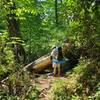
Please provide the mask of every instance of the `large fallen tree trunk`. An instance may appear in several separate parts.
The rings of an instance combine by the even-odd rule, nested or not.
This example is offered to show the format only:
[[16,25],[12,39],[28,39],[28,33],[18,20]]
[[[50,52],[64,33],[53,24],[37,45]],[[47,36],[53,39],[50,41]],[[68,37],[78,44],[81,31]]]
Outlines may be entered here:
[[[41,72],[45,69],[50,67],[52,65],[51,60],[50,53],[48,53],[48,54],[43,56],[31,63],[24,67],[25,71],[26,69],[32,72],[37,72],[35,73]],[[64,46],[63,50],[63,54],[66,50],[66,47],[68,46]]]
[[[44,69],[49,68],[51,66],[51,58],[50,58],[50,53],[47,54],[48,55],[43,56],[33,62],[27,65],[27,66],[25,66],[25,69],[26,69],[32,72],[37,72],[38,73],[38,72],[42,72]],[[63,53],[65,53],[67,49],[71,48],[71,45],[69,43],[66,43],[64,47],[62,47]],[[67,66],[67,67],[71,67],[66,65],[66,64],[62,65],[66,67]],[[66,65],[66,66],[65,65]]]
[[50,65],[51,67],[51,61],[50,54],[46,54],[48,55],[43,56],[31,63],[26,66],[25,69],[29,70],[30,71],[36,72],[40,72],[49,67]]

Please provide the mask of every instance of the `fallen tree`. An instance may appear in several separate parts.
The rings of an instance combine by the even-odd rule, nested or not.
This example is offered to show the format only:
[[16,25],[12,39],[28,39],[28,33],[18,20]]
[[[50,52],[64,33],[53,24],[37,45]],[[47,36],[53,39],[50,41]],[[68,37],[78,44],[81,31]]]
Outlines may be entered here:
[[43,56],[31,63],[24,67],[26,68],[23,69],[26,69],[32,72],[37,72],[37,73],[42,71],[46,68],[52,65],[51,64],[50,54],[46,54],[48,55]]
[[[48,68],[52,65],[51,60],[50,53],[48,53],[48,54],[43,56],[31,63],[25,66],[24,68],[26,71],[26,69],[32,72],[34,72],[38,73],[42,71],[47,68]],[[71,47],[70,43],[66,43],[62,48],[64,54],[68,48],[72,48]],[[64,66],[67,64],[62,65]]]
[[[80,53],[80,48],[75,47],[74,43],[73,45],[69,40],[66,44],[65,42],[62,48],[62,51],[65,57],[66,59],[67,57],[67,61],[65,58],[65,63],[61,66],[61,70],[64,71],[68,69],[69,69],[73,68],[78,62],[82,51],[82,49]],[[48,54],[43,56],[31,63],[24,67],[25,70],[29,70],[30,72],[34,72],[38,73],[43,71],[48,68],[52,66],[52,65],[51,61],[52,63],[51,59],[50,54],[49,52]]]

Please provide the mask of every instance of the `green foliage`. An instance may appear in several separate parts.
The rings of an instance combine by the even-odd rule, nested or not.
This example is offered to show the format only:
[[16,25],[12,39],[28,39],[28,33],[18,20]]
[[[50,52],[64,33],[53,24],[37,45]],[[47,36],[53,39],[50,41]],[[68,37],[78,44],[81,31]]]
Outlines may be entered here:
[[[2,18],[4,19],[7,14],[9,14],[10,10],[9,8],[13,6],[14,3],[17,9],[11,10],[11,13],[16,15],[16,19],[19,19],[20,21],[20,30],[22,37],[22,41],[23,39],[26,45],[24,47],[26,51],[29,61],[33,59],[35,59],[43,55],[49,51],[52,46],[50,45],[59,44],[57,43],[62,44],[63,37],[70,37],[76,41],[76,45],[80,46],[87,49],[88,56],[95,57],[99,54],[99,39],[98,41],[99,33],[99,29],[100,23],[99,18],[100,14],[99,13],[100,9],[99,5],[96,5],[92,6],[93,1],[91,0],[90,2],[89,0],[82,2],[84,1],[76,0],[63,0],[62,2],[58,1],[58,13],[57,11],[58,17],[58,26],[55,25],[55,12],[54,1],[48,0],[39,1],[37,0],[33,1],[29,0],[23,0],[15,1],[9,0],[11,1],[7,2],[0,1],[1,3],[0,5],[3,6],[4,3],[4,7],[2,7],[1,11]],[[92,52],[91,54],[89,53]]]
[[19,100],[21,99],[17,96],[12,96],[8,94],[4,91],[0,91],[0,99],[3,100]]
[[[15,63],[14,58],[15,55],[13,53],[11,47],[12,44],[18,44],[22,45],[25,49],[27,58],[27,62],[28,62],[32,61],[41,56],[49,52],[52,46],[53,45],[57,44],[62,45],[63,43],[63,38],[71,38],[75,43],[75,44],[80,51],[80,55],[84,58],[84,57],[89,59],[81,59],[77,67],[75,68],[70,72],[66,75],[69,79],[68,78],[67,82],[63,82],[62,80],[55,82],[50,90],[50,94],[53,98],[51,99],[58,100],[66,100],[66,98],[73,100],[84,99],[84,100],[89,99],[99,99],[100,90],[99,89],[100,85],[99,83],[100,79],[99,74],[100,66],[99,68],[100,63],[98,60],[100,57],[100,41],[99,39],[100,35],[99,30],[100,32],[100,5],[96,3],[96,4],[93,5],[94,0],[62,0],[62,2],[58,0],[57,6],[58,6],[57,10],[58,18],[58,25],[56,25],[55,14],[55,8],[54,4],[55,4],[54,0],[0,0],[0,79],[2,79],[17,68],[17,70],[21,68],[21,65]],[[0,99],[5,98],[5,100],[15,100],[19,99],[23,97],[24,96],[20,97],[17,93],[23,92],[24,94],[27,89],[28,89],[27,85],[30,84],[29,80],[28,75],[25,74],[20,76],[19,74],[17,80],[17,75],[12,75],[9,79],[8,84],[12,84],[7,87],[7,93],[6,90],[0,92]],[[10,14],[15,14],[14,19],[15,19],[20,22],[20,32],[21,37],[15,37],[9,38],[8,26],[9,26],[7,22],[7,16]],[[28,91],[30,93],[25,97],[28,99],[36,99],[38,98],[38,94],[39,92],[37,88],[33,87]],[[17,83],[19,83],[19,87],[18,91],[14,92],[17,87]],[[20,87],[24,85],[24,88]],[[11,97],[9,94],[11,91]],[[15,9],[12,8],[15,7]]]
[[0,89],[0,99],[5,100],[24,100],[22,99],[27,100],[34,100],[32,99],[36,100],[37,100],[37,99],[39,95],[39,89],[38,91],[37,87],[31,85],[30,79],[28,73],[19,71],[20,72],[18,72],[14,74],[9,76],[9,77],[3,85],[2,83],[2,87]]
[[77,95],[81,96],[83,99],[85,95],[86,98],[90,98],[91,96],[92,99],[97,98],[99,97],[99,95],[96,97],[94,96],[98,93],[96,92],[99,92],[98,88],[100,87],[99,84],[100,86],[99,82],[100,82],[99,78],[100,79],[99,75],[99,71],[100,69],[99,64],[100,62],[98,60],[82,59],[79,65],[75,68],[74,69],[73,71],[75,71],[72,73],[77,74],[78,74],[79,77],[77,78],[78,84],[79,85],[76,89],[76,91]]
[[7,75],[5,74],[11,73],[13,71],[14,67],[14,57],[13,53],[11,49],[7,44],[7,42],[8,38],[7,40],[8,36],[7,34],[9,33],[5,32],[3,33],[1,33],[0,38],[1,42],[0,40],[0,79],[1,79]]
[[48,95],[50,99],[51,100],[67,100],[65,99],[72,100],[95,100],[93,99],[99,100],[100,96],[100,79],[99,81],[100,77],[99,72],[100,69],[98,60],[94,60],[86,59],[82,58],[80,61],[80,62],[73,70],[68,73],[67,71],[66,74],[66,78],[62,80],[63,79],[58,78],[52,85],[50,90],[49,91]]
[[39,91],[36,87],[32,87],[32,88],[29,92],[27,97],[25,98],[28,100],[37,100],[39,97],[40,92]]
[[55,82],[52,86],[52,87],[49,91],[49,95],[48,95],[50,100],[64,100],[68,99],[68,93],[67,95],[68,92],[67,91],[65,82],[61,80],[59,80],[55,81]]

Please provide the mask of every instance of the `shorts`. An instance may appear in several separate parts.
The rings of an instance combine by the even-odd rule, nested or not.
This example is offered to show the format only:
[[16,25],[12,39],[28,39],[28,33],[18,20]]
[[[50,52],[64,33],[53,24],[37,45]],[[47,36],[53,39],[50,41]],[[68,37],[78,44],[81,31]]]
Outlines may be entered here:
[[60,60],[60,61],[56,59],[53,59],[52,62],[54,64],[64,64],[65,61],[64,60]]

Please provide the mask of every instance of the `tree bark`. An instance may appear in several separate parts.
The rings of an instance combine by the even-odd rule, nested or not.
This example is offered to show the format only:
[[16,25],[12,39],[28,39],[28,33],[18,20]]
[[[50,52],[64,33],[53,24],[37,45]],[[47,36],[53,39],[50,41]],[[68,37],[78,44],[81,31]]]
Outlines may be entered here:
[[56,25],[58,25],[58,8],[57,10],[58,6],[58,0],[55,0],[55,17]]
[[[19,20],[17,16],[15,15],[17,14],[12,11],[16,10],[16,6],[14,2],[13,1],[11,6],[10,4],[9,6],[9,2],[12,2],[10,0],[2,1],[5,3],[3,4],[7,6],[6,9],[8,14],[6,16],[7,24],[9,35],[11,42],[13,41],[12,37],[17,38],[15,37],[20,38],[21,36],[21,35],[19,27]],[[14,41],[17,43],[13,44],[12,43],[13,52],[14,50],[15,60],[17,60],[17,62],[25,62],[25,51],[22,45],[18,43],[19,42],[15,39]]]

